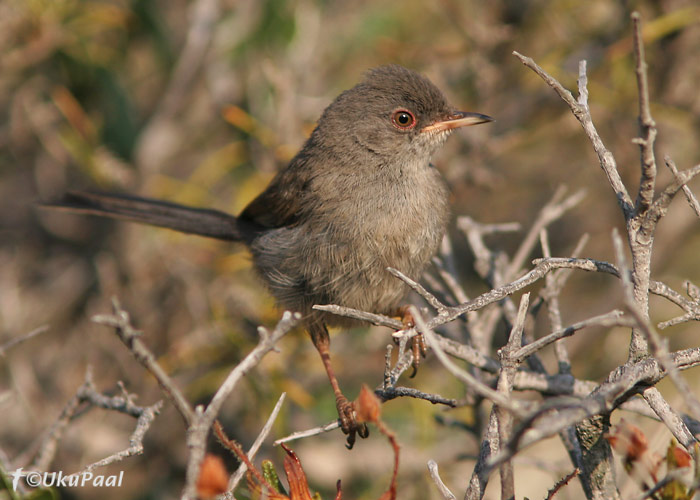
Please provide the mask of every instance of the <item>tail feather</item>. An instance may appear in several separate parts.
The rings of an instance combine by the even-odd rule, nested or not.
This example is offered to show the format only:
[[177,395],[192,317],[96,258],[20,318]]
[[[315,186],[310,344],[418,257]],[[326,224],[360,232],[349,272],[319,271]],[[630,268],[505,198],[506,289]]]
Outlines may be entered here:
[[233,241],[242,241],[246,240],[237,218],[227,213],[215,210],[195,208],[158,200],[150,199],[127,195],[85,192],[67,192],[59,202],[42,205],[43,207],[138,222],[217,239]]

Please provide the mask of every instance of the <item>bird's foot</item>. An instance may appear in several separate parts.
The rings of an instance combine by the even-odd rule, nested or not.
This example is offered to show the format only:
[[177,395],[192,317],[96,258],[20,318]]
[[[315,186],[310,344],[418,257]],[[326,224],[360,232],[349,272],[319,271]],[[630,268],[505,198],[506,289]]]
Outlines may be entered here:
[[369,429],[365,423],[358,423],[355,405],[355,402],[351,402],[341,395],[336,397],[336,405],[339,417],[340,425],[343,433],[347,435],[347,441],[346,446],[349,450],[353,448],[357,434],[361,438],[367,438],[369,435]]
[[[417,332],[416,335],[409,340],[409,347],[411,350],[413,356],[412,365],[413,371],[409,378],[415,377],[422,359],[426,357],[427,351],[427,346],[423,334]],[[408,307],[401,307],[399,310],[399,315],[403,325],[404,331],[415,327],[415,321]]]

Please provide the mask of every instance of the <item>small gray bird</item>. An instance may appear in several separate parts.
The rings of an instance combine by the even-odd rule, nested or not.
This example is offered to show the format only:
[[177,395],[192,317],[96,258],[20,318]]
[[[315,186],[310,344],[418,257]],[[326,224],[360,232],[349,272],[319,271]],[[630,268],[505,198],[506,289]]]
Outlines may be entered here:
[[330,363],[330,342],[326,325],[348,325],[350,321],[311,308],[316,304],[333,304],[385,314],[395,313],[407,291],[406,285],[391,275],[386,267],[392,267],[411,277],[418,277],[436,252],[448,222],[448,191],[439,173],[430,163],[431,157],[454,129],[491,121],[487,115],[454,110],[440,91],[425,77],[395,64],[370,70],[362,82],[339,95],[324,111],[314,131],[291,163],[277,174],[268,187],[236,217],[219,211],[193,208],[160,201],[124,195],[72,192],[50,207],[140,222],[204,236],[244,243],[251,251],[255,268],[283,308],[302,313],[304,324],[320,354],[334,391],[341,426],[351,449],[357,434],[365,438],[368,429],[356,422],[354,405],[342,394]]

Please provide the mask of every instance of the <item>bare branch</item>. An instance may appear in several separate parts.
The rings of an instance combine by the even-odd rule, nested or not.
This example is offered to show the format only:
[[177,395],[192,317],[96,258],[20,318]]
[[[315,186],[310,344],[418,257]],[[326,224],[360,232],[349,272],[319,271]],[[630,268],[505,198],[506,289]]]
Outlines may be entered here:
[[[520,362],[516,355],[522,344],[523,331],[529,304],[529,293],[524,293],[521,299],[516,320],[511,330],[507,344],[498,352],[501,363],[501,369],[497,385],[497,391],[508,399],[512,392],[514,378]],[[501,497],[506,499],[515,498],[514,473],[512,463],[507,460],[500,466],[501,490]],[[510,437],[513,420],[511,413],[496,405],[494,409],[498,421],[499,435],[499,442],[504,444]]]
[[440,396],[442,395],[426,393],[415,388],[390,386],[381,388],[375,389],[374,394],[383,402],[385,402],[400,397],[410,397],[425,400],[433,404],[440,404],[454,408],[458,406],[457,399],[447,398]]
[[[248,451],[247,455],[250,461],[254,460],[256,454],[262,444],[268,436],[285,400],[286,393],[283,392],[278,399],[276,404],[262,429],[261,430],[256,439]],[[235,500],[233,496],[233,492],[244,475],[247,470],[247,465],[243,462],[229,480],[228,491],[224,498],[231,500]]]
[[547,495],[546,500],[552,500],[556,494],[574,478],[579,475],[581,471],[579,468],[575,468],[572,472],[568,474],[561,479],[549,490]]
[[57,447],[70,421],[77,417],[77,411],[81,404],[87,403],[91,406],[119,412],[128,415],[137,419],[137,425],[129,440],[129,447],[84,467],[80,474],[92,471],[96,468],[119,462],[128,457],[138,455],[143,452],[143,439],[162,406],[162,402],[158,402],[151,406],[145,407],[138,406],[133,403],[132,397],[125,392],[122,396],[107,396],[98,392],[95,387],[92,378],[91,369],[87,369],[84,382],[64,408],[58,418],[50,428],[40,447],[33,463],[34,469],[42,471],[47,470],[56,453]]
[[428,461],[428,468],[431,478],[436,485],[440,493],[445,500],[456,500],[455,496],[443,482],[439,475],[438,466],[436,462],[432,459]]
[[646,214],[642,223],[642,228],[650,234],[653,230],[657,222],[667,213],[670,204],[677,193],[691,180],[700,173],[700,164],[678,173],[675,177],[673,182],[666,187],[652,205]]
[[113,315],[97,315],[92,318],[94,322],[112,327],[119,338],[130,351],[136,360],[140,363],[155,377],[166,396],[179,412],[187,427],[191,425],[193,417],[193,411],[189,403],[180,390],[160,366],[153,354],[140,339],[141,333],[133,328],[130,322],[129,314],[121,308],[119,301],[116,297],[112,299]]
[[421,285],[398,270],[388,266],[387,270],[393,275],[401,280],[420,295],[439,313],[446,311],[447,307]]
[[314,436],[328,432],[336,429],[340,427],[339,420],[335,419],[327,424],[303,431],[295,432],[287,436],[274,441],[275,446],[291,441],[308,437]]
[[470,374],[453,363],[442,349],[436,339],[434,333],[423,319],[418,309],[413,306],[408,307],[416,323],[417,328],[424,336],[428,344],[433,350],[440,361],[447,370],[464,383],[466,384],[469,389],[483,397],[488,399],[517,415],[523,415],[523,410],[520,404],[513,402],[479,381]]
[[233,368],[210,402],[206,409],[198,407],[191,426],[188,429],[188,444],[190,451],[187,468],[186,483],[182,499],[192,500],[196,499],[196,483],[199,476],[199,469],[206,452],[206,438],[222,406],[243,376],[253,369],[267,353],[274,349],[277,342],[297,325],[301,318],[301,314],[285,311],[282,317],[272,332],[262,326],[258,328],[260,339],[255,348],[239,363]]
[[657,170],[656,162],[653,149],[657,131],[655,122],[651,116],[647,75],[647,64],[645,59],[641,28],[641,20],[639,12],[632,12],[631,17],[633,24],[633,37],[635,61],[635,68],[639,97],[639,123],[642,137],[634,139],[633,142],[640,146],[641,160],[641,179],[635,207],[636,214],[645,214],[653,202]]
[[49,327],[48,325],[43,325],[36,328],[25,334],[19,336],[15,338],[9,340],[5,343],[0,346],[0,357],[5,356],[6,352],[10,349],[44,332],[48,331]]
[[401,321],[379,314],[371,313],[337,305],[314,305],[313,309],[321,311],[329,312],[333,314],[367,322],[379,326],[383,326],[397,330],[401,330],[404,326]]
[[[592,416],[607,413],[646,387],[654,385],[668,374],[655,358],[646,358],[636,362],[620,366],[609,374],[608,379],[582,400],[567,398],[552,399],[548,404],[542,406],[521,422],[516,433],[510,441],[504,445],[503,450],[489,460],[489,469],[498,466],[505,460],[509,459],[519,450],[556,434],[567,427]],[[672,362],[681,370],[700,365],[700,348],[693,348],[676,352],[671,355]],[[537,426],[533,425],[538,420]]]
[[555,79],[546,72],[530,58],[514,51],[513,54],[526,66],[531,69],[547,83],[562,99],[569,107],[574,115],[581,124],[586,134],[589,138],[599,159],[600,164],[606,175],[626,218],[629,219],[633,214],[632,201],[622,181],[618,171],[615,159],[611,152],[606,148],[593,123],[587,100],[588,93],[587,88],[586,63],[582,60],[579,66],[579,101],[575,100],[572,94]]
[[504,278],[508,281],[521,272],[522,267],[536,245],[538,241],[540,231],[561,217],[565,213],[581,202],[585,196],[585,190],[581,189],[572,195],[562,200],[566,192],[566,186],[559,186],[551,200],[541,209],[530,230],[523,240],[520,246],[513,257]]
[[[694,211],[699,218],[700,216],[700,203],[688,186],[684,182],[682,189],[691,207]],[[676,166],[674,161],[667,154],[664,159],[665,159],[665,163],[674,175],[674,178],[677,182],[679,179],[679,172]]]
[[645,400],[649,406],[659,418],[664,423],[681,445],[685,447],[690,453],[694,453],[694,446],[697,441],[681,417],[670,405],[656,387],[648,387],[642,394]]
[[630,321],[623,318],[623,313],[619,310],[614,310],[607,313],[590,318],[573,324],[565,328],[558,330],[538,339],[535,341],[522,347],[514,354],[519,360],[523,360],[544,347],[558,340],[572,335],[581,329],[593,326],[602,326],[606,327],[617,326],[631,326]]
[[[685,380],[681,377],[677,368],[673,362],[666,344],[652,327],[646,314],[642,312],[634,298],[633,286],[630,279],[620,237],[616,230],[613,230],[613,239],[618,265],[621,271],[623,291],[626,308],[635,321],[636,327],[644,337],[651,353],[659,362],[686,401],[696,419],[700,418],[700,402],[694,397],[691,389]],[[669,427],[679,441],[690,450],[690,445],[696,441],[680,418],[655,388],[649,388],[644,393],[645,398],[655,412]],[[673,413],[673,418],[668,417],[668,413]]]

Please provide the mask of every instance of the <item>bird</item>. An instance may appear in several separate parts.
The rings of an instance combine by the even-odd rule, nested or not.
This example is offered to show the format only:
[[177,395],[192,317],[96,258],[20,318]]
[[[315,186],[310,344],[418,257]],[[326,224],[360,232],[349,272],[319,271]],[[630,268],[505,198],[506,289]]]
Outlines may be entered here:
[[367,426],[357,422],[355,405],[344,396],[332,367],[328,326],[351,327],[352,320],[312,308],[317,304],[332,304],[383,314],[396,314],[409,289],[386,269],[391,267],[410,277],[418,277],[436,253],[449,221],[448,187],[430,159],[455,129],[493,121],[488,115],[456,110],[427,76],[395,64],[370,69],[359,83],[339,95],[325,109],[308,139],[286,167],[280,170],[265,189],[237,216],[211,209],[197,208],[132,195],[86,191],[65,193],[61,199],[45,206],[76,212],[138,222],[212,238],[242,243],[249,249],[255,270],[282,308],[300,313],[303,325],[319,353],[334,392],[341,430],[346,434],[347,447],[352,449],[357,436],[367,437]]

